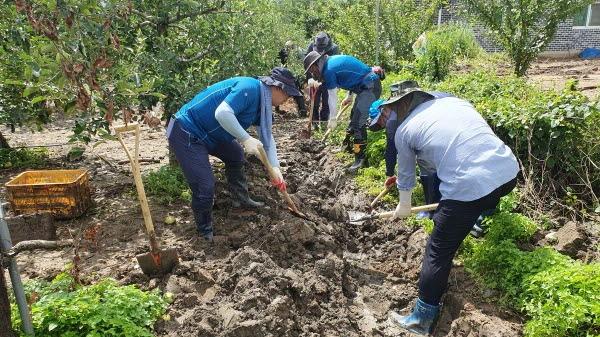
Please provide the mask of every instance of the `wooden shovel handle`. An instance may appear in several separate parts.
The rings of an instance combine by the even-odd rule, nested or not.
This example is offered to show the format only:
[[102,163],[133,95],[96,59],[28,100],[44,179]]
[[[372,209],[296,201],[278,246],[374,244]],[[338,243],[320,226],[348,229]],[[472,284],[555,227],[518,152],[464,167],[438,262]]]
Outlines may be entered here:
[[[154,227],[142,179],[138,160],[139,150],[140,128],[139,124],[132,124],[114,128],[119,141],[126,153],[130,161],[135,184],[142,211],[145,227],[150,240],[151,248],[153,252],[158,252],[159,248],[155,233]],[[135,135],[135,151],[133,157],[124,142],[121,133],[129,132],[133,131]]]
[[306,129],[309,135],[310,136],[312,125],[313,113],[314,109],[314,105],[317,88],[311,87],[309,87],[309,95],[310,101],[309,108],[308,121]]
[[388,186],[386,186],[383,191],[380,192],[372,202],[371,201],[370,207],[373,208],[377,202],[387,194],[391,189],[392,185]]
[[[440,204],[436,203],[434,204],[430,204],[421,206],[413,207],[411,209],[411,213],[417,213],[423,211],[430,211],[435,210],[438,206]],[[387,212],[377,213],[374,218],[381,219],[385,219],[390,218],[394,215],[395,211],[391,211]]]
[[[258,148],[259,152],[259,158],[267,170],[270,178],[272,180],[276,179],[276,174],[273,167],[270,163],[267,155],[263,147],[259,146]],[[294,212],[299,213],[298,209],[289,195],[285,189],[284,191],[280,191],[284,200],[287,204]]]

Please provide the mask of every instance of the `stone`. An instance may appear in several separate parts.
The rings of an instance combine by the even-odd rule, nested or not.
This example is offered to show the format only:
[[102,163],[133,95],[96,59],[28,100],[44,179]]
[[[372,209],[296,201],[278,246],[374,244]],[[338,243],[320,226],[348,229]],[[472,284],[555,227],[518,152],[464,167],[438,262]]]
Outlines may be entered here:
[[5,218],[6,222],[7,222],[13,245],[19,242],[29,240],[56,240],[56,228],[50,212],[44,212],[43,213],[31,214],[27,214]]
[[578,251],[585,250],[585,246],[588,240],[586,235],[582,228],[580,228],[576,222],[570,221],[561,228],[556,232],[558,242],[554,247],[560,252],[575,258],[577,258]]
[[545,236],[546,241],[551,244],[554,244],[558,242],[557,233],[558,232],[551,232],[546,235]]

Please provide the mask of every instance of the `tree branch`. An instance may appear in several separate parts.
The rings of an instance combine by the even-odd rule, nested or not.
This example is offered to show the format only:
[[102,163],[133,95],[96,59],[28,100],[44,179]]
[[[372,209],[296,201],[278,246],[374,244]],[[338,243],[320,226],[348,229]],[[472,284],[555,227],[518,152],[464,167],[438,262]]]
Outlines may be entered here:
[[209,45],[206,49],[197,53],[196,55],[188,57],[180,57],[176,60],[183,63],[186,63],[193,62],[202,58],[209,54],[215,48]]
[[26,251],[38,249],[54,249],[66,247],[73,245],[73,240],[70,239],[66,240],[53,241],[41,240],[34,240],[22,241],[18,243],[12,247],[12,251],[17,254],[23,251]]

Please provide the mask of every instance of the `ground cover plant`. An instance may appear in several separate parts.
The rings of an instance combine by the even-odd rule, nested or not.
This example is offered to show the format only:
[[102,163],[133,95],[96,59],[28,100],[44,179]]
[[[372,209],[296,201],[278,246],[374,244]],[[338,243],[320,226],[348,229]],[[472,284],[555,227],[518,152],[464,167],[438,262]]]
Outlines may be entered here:
[[181,170],[178,166],[169,165],[165,165],[154,171],[148,173],[143,176],[143,181],[148,194],[156,199],[159,203],[166,204],[170,204],[178,200],[189,202],[191,201],[191,192]]
[[[25,283],[25,287],[36,335],[43,336],[71,337],[114,336],[151,337],[154,322],[164,314],[169,300],[169,296],[163,296],[157,291],[145,292],[132,285],[124,286],[118,284],[115,280],[105,279],[91,285],[78,285],[69,273],[61,273],[50,282],[39,280],[33,280]],[[13,327],[20,327],[20,319],[16,305],[12,304]],[[22,331],[20,336],[26,336]]]

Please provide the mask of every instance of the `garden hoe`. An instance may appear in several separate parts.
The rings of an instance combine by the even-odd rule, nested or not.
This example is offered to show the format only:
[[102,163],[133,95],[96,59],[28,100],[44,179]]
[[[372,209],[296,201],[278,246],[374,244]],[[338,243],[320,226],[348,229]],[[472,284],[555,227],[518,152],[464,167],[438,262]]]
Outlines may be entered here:
[[[132,124],[115,128],[116,134],[130,161],[138,196],[141,206],[143,218],[147,233],[149,237],[151,252],[135,256],[144,274],[151,276],[169,273],[179,262],[177,252],[174,248],[166,249],[160,249],[156,236],[152,219],[141,176],[140,168],[138,160],[140,131],[140,124]],[[135,135],[135,150],[133,158],[122,138],[122,133],[133,131]]]
[[[336,116],[336,120],[340,121],[339,120],[339,119],[348,108],[351,105],[349,104],[345,106],[339,111],[339,112]],[[328,137],[332,130],[328,128],[322,139],[322,141],[325,141]]]
[[306,128],[301,130],[300,133],[300,137],[305,139],[309,139],[311,137],[312,133],[312,123],[315,100],[317,89],[318,88],[310,87],[309,88],[309,92],[310,102],[309,109],[310,111],[308,117],[308,123]]
[[[352,211],[348,211],[349,218],[349,222],[352,223],[360,224],[366,221],[378,219],[387,219],[393,217],[394,211],[385,212],[379,213],[365,214],[367,213]],[[437,202],[436,204],[431,204],[422,206],[412,207],[411,209],[411,213],[417,213],[423,211],[428,211],[435,210],[438,206]]]
[[[297,207],[289,195],[286,190],[281,191],[283,199],[287,203],[289,211],[293,214],[299,217],[304,219],[308,219],[307,215],[299,211]],[[259,145],[259,157],[261,161],[267,170],[270,178],[274,179],[275,175],[276,175],[274,170],[268,159],[267,155],[263,147]]]

